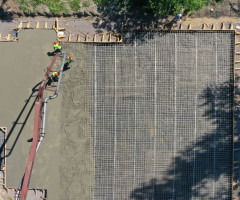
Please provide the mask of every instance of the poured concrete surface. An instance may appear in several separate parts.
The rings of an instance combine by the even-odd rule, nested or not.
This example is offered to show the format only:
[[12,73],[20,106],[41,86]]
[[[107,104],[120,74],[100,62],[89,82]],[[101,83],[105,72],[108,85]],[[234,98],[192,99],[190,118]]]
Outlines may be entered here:
[[[33,136],[33,126],[34,108],[32,111],[24,127],[21,131],[24,122],[33,104],[35,97],[31,97],[27,105],[25,101],[29,98],[32,92],[32,88],[43,79],[45,73],[44,70],[51,64],[51,58],[47,56],[47,52],[52,51],[52,42],[56,39],[56,35],[54,31],[38,30],[22,30],[19,35],[20,39],[19,42],[11,43],[0,43],[0,56],[1,60],[0,71],[0,86],[1,101],[0,112],[0,125],[8,128],[9,139],[7,142],[7,187],[18,187],[25,170],[31,144],[26,141]],[[48,103],[47,132],[45,139],[38,152],[35,161],[29,188],[47,188],[48,192],[48,198],[52,200],[59,200],[59,173],[58,169],[59,159],[59,124],[58,117],[61,111],[60,102],[61,104],[61,93],[58,98]],[[26,106],[21,116],[21,114],[25,104]],[[13,122],[18,122],[15,127]],[[16,146],[13,145],[16,139]],[[34,95],[38,94],[35,91]]]

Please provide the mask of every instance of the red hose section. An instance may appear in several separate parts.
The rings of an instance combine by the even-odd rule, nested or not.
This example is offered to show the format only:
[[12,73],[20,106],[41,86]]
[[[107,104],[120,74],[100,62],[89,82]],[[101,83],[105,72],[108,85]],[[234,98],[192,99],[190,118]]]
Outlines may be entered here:
[[33,165],[36,153],[36,150],[39,138],[39,131],[41,124],[41,112],[42,102],[35,102],[35,109],[34,126],[34,132],[32,144],[30,151],[30,152],[26,169],[23,183],[22,188],[21,194],[20,196],[20,200],[26,200],[27,196],[28,189],[29,183],[30,178]]
[[55,62],[58,55],[55,55],[45,75],[44,79],[41,84],[39,88],[38,95],[37,99],[35,103],[35,111],[34,122],[33,139],[29,155],[27,166],[25,172],[25,174],[21,191],[20,200],[26,200],[27,196],[28,188],[30,180],[32,169],[35,158],[37,145],[39,140],[39,133],[41,126],[42,119],[41,116],[42,103],[43,103],[42,99],[43,95],[43,92],[45,88],[46,83],[48,82],[49,74],[50,73],[54,63]]
[[58,55],[55,55],[53,58],[52,62],[51,62],[50,66],[49,66],[44,78],[44,79],[41,84],[39,88],[38,97],[37,101],[41,99],[43,95],[43,91],[47,82],[48,82],[49,74],[50,73],[54,63],[55,63],[56,59],[57,59]]

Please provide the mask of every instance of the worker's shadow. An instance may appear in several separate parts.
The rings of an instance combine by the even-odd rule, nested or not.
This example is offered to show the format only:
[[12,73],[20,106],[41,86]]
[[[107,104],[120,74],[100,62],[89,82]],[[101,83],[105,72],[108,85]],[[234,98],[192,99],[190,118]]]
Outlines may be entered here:
[[[0,155],[2,155],[2,153],[4,150],[5,146],[11,137],[14,137],[11,135],[16,135],[16,137],[11,147],[6,149],[7,151],[5,152],[7,152],[5,156],[0,158],[1,159],[0,162],[2,164],[1,160],[5,158],[3,157],[7,157],[10,156],[13,151],[18,140],[24,128],[31,113],[34,107],[35,102],[37,98],[37,96],[36,92],[38,92],[38,88],[37,87],[43,82],[41,81],[32,88],[32,91],[27,100],[25,100],[25,103],[18,116],[15,121],[14,121],[12,126],[6,137],[5,141],[3,143],[0,148]],[[27,107],[30,102],[32,102],[32,104],[28,111],[26,109]],[[27,113],[25,117],[26,118],[22,117],[24,113]],[[15,131],[16,127],[18,127],[18,129],[17,129],[15,134]],[[33,101],[30,100],[34,97]],[[19,128],[18,126],[19,124]]]
[[68,61],[67,63],[65,63],[63,68],[63,72],[69,70],[70,69]]
[[50,56],[54,56],[56,54],[54,50],[53,52],[47,52],[47,55]]
[[57,54],[60,55],[63,53],[59,50],[57,49],[52,52],[47,52],[48,57],[49,56],[53,56]]

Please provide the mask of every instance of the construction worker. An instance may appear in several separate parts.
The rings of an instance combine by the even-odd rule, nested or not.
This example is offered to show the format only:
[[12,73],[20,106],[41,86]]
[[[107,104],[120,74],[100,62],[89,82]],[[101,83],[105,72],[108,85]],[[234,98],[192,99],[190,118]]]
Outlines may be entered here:
[[175,17],[176,22],[177,21],[180,21],[182,18],[182,14],[177,14]]
[[54,41],[54,46],[53,44],[54,48],[54,53],[59,53],[57,52],[63,53],[61,52],[62,48],[61,44],[58,44],[57,41]]
[[58,72],[53,72],[53,75],[52,73],[51,77],[54,81],[57,80],[58,80],[58,76],[59,76]]
[[69,64],[72,62],[74,62],[72,58],[72,56],[69,56],[67,59],[67,61],[64,65],[63,71],[65,71],[69,69],[70,69]]
[[67,62],[69,65],[72,61],[73,62],[72,56],[69,56],[67,60]]
[[57,82],[58,80],[59,73],[57,72],[53,72],[53,73],[50,77],[49,75],[48,81],[46,85],[46,86],[49,85],[50,86],[52,82]]

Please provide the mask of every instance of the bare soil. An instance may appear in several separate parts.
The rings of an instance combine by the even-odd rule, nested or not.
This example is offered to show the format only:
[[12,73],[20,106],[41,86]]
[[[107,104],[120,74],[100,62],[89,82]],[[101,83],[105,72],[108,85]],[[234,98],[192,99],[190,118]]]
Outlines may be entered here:
[[63,100],[62,105],[63,111],[61,114],[61,119],[60,144],[61,148],[60,165],[60,200],[67,200],[92,199],[92,193],[91,189],[94,183],[94,170],[93,147],[93,143],[91,135],[91,124],[90,105],[89,78],[89,72],[86,67],[86,45],[78,44],[64,43],[64,51],[73,56],[74,62],[70,64],[70,69],[64,72],[63,87],[62,94],[63,92]]

